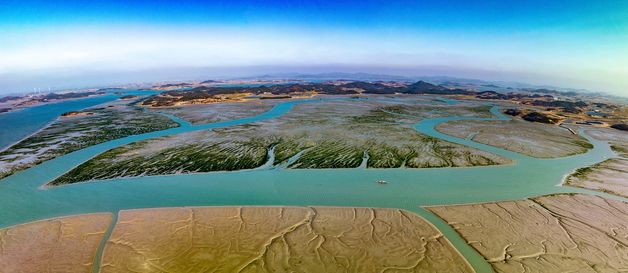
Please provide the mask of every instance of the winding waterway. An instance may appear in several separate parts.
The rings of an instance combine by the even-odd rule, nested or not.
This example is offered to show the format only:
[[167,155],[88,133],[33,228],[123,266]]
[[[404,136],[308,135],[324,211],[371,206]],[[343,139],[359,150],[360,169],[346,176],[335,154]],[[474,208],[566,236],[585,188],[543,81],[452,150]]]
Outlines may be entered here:
[[115,100],[122,96],[129,95],[147,95],[156,93],[158,92],[147,90],[126,90],[119,94],[115,94],[110,92],[104,95],[94,96],[85,98],[73,99],[39,105],[37,106],[28,107],[5,113],[0,113],[0,150],[26,137],[40,129],[58,117],[63,113],[71,111],[75,111]]
[[78,110],[117,99],[118,96],[110,94],[108,95],[98,96],[80,99],[69,100],[60,102],[51,103],[20,109],[10,112],[0,114],[0,150],[35,132],[65,112]]
[[[198,130],[204,130],[244,124],[279,117],[289,112],[294,105],[301,103],[315,103],[322,100],[296,100],[278,104],[269,111],[259,115],[235,120],[199,125],[182,122],[180,127],[117,139],[80,150],[43,163],[0,180],[0,227],[41,219],[74,214],[111,211],[115,213],[120,210],[138,208],[221,205],[356,206],[394,208],[410,210],[424,217],[438,227],[478,272],[492,272],[490,266],[445,223],[419,206],[481,202],[517,199],[546,194],[565,192],[585,192],[599,195],[603,194],[575,188],[558,186],[566,174],[577,168],[593,164],[614,156],[608,144],[585,136],[595,146],[585,154],[555,159],[539,159],[440,133],[433,128],[439,123],[456,120],[503,120],[508,118],[500,113],[497,106],[492,107],[493,118],[450,117],[426,119],[414,125],[416,130],[427,135],[494,153],[512,159],[514,164],[501,166],[458,168],[410,169],[309,169],[261,168],[251,170],[111,179],[106,181],[76,184],[51,188],[41,186],[93,157],[110,149],[141,140]],[[374,182],[381,179],[387,180],[390,184],[382,185]]]

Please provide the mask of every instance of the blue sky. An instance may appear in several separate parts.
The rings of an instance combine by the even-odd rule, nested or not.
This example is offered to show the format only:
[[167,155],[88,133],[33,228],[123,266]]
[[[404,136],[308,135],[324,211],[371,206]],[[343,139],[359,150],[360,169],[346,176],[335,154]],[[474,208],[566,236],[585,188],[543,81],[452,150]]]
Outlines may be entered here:
[[628,2],[624,1],[401,1],[237,1],[24,1],[0,0],[0,92],[12,92],[39,88],[112,83],[123,81],[173,80],[224,75],[236,75],[239,68],[242,73],[271,73],[277,71],[358,71],[390,73],[409,75],[444,75],[495,80],[510,80],[613,92],[628,95],[628,18]]

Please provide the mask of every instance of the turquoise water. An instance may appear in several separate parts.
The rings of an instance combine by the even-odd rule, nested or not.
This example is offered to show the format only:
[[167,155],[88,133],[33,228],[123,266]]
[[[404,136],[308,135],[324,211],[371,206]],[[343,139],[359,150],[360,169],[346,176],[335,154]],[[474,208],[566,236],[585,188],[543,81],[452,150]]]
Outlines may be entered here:
[[25,108],[15,111],[0,114],[0,149],[12,144],[22,139],[35,132],[65,112],[78,110],[117,99],[117,96],[111,95],[106,95],[66,101]]
[[[181,127],[118,139],[83,149],[46,162],[8,177],[0,181],[0,227],[52,217],[81,213],[111,211],[137,208],[218,205],[364,206],[407,209],[423,216],[438,227],[479,272],[491,272],[490,266],[445,223],[419,206],[517,199],[551,193],[568,192],[590,192],[580,189],[557,186],[566,174],[577,168],[599,162],[614,155],[607,143],[588,138],[595,148],[584,154],[556,159],[538,159],[475,142],[471,140],[452,137],[435,131],[434,126],[442,122],[454,120],[488,120],[484,118],[449,117],[423,120],[415,125],[417,131],[438,138],[488,151],[515,160],[512,165],[482,167],[418,169],[335,169],[300,170],[277,168],[222,172],[112,179],[107,181],[77,184],[45,189],[41,186],[100,153],[125,144],[150,138],[192,131],[232,126],[278,117],[290,111],[293,105],[300,103],[315,103],[321,100],[302,100],[280,103],[269,111],[253,117],[201,125],[182,123]],[[509,119],[501,114],[496,106],[490,109],[494,116],[491,120]],[[375,182],[381,179],[390,181],[386,186]]]
[[105,95],[64,101],[36,106],[5,113],[0,113],[0,150],[30,135],[43,127],[58,117],[63,113],[71,111],[75,111],[118,99],[120,96],[129,95],[142,95],[153,94],[153,91],[124,91],[122,95],[117,95],[110,93]]

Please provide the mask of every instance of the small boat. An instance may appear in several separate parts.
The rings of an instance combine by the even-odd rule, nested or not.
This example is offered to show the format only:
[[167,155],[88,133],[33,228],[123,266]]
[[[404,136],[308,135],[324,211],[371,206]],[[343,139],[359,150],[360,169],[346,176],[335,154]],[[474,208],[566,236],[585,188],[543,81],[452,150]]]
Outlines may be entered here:
[[384,180],[378,180],[377,183],[382,184],[388,184],[388,182]]

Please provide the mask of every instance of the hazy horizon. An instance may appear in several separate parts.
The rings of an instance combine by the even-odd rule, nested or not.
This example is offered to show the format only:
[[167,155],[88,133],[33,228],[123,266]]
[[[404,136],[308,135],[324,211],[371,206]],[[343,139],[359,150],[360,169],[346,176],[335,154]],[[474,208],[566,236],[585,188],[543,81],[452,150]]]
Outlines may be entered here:
[[357,78],[361,74],[380,80],[385,80],[389,77],[393,78],[397,77],[406,81],[416,81],[423,80],[434,83],[436,79],[451,79],[461,81],[482,81],[497,84],[503,87],[514,87],[522,85],[528,88],[555,88],[561,90],[580,90],[594,92],[602,92],[613,95],[628,96],[628,94],[614,94],[598,90],[591,90],[575,86],[562,86],[549,84],[541,82],[526,82],[520,78],[511,80],[497,80],[484,78],[468,73],[454,76],[440,73],[445,68],[425,68],[409,71],[425,71],[418,74],[400,72],[400,70],[369,70],[333,69],[324,67],[296,70],[292,67],[232,67],[230,68],[197,68],[189,69],[181,68],[152,70],[148,71],[120,72],[96,72],[92,74],[82,74],[74,79],[71,74],[69,78],[49,79],[45,78],[39,79],[32,79],[25,83],[15,78],[3,80],[0,76],[0,81],[5,80],[10,84],[12,80],[18,83],[16,87],[7,91],[0,90],[0,95],[17,94],[26,94],[36,92],[51,92],[67,90],[111,87],[138,84],[153,84],[169,82],[183,82],[213,80],[228,80],[251,79],[269,77],[273,78],[290,79],[295,76],[315,76],[321,76],[338,74],[342,77],[333,77],[339,79],[362,80]]
[[251,0],[223,1],[92,1],[86,4],[79,1],[10,1],[0,5],[0,93],[24,92],[34,89],[61,88],[144,81],[189,80],[204,77],[282,73],[287,71],[304,73],[341,72],[358,72],[412,76],[431,76],[438,75],[496,81],[512,81],[606,92],[618,95],[628,95],[628,16],[628,4],[620,1],[553,1],[549,3],[542,1],[507,3],[496,1],[479,1],[472,3],[464,1],[393,3],[379,0],[359,1],[273,1]]

